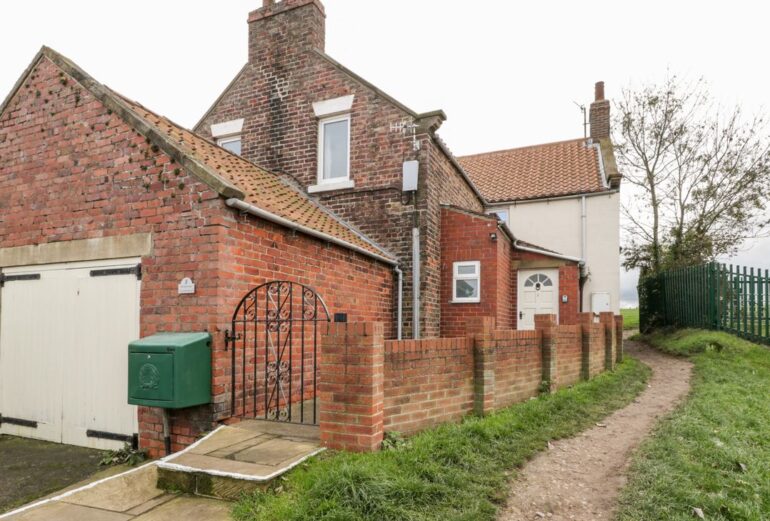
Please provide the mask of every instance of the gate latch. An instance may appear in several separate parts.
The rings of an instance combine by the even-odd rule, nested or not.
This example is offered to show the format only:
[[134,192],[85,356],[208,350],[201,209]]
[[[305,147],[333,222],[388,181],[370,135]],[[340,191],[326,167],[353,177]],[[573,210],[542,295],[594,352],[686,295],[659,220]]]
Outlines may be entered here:
[[225,351],[227,351],[230,344],[241,338],[240,333],[234,333],[228,329],[224,331],[225,349]]

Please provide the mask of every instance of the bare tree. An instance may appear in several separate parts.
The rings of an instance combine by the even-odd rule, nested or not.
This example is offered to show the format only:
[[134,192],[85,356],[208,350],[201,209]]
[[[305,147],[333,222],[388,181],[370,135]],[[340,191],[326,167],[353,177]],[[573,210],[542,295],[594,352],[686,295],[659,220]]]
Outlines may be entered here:
[[625,267],[655,273],[665,268],[691,265],[734,253],[746,239],[763,235],[769,222],[765,204],[770,194],[770,148],[765,121],[761,116],[745,120],[739,106],[725,112],[714,103],[703,80],[687,83],[672,75],[662,85],[648,85],[638,90],[625,90],[620,101],[615,105],[616,157],[632,196],[622,205],[628,239],[625,249]]

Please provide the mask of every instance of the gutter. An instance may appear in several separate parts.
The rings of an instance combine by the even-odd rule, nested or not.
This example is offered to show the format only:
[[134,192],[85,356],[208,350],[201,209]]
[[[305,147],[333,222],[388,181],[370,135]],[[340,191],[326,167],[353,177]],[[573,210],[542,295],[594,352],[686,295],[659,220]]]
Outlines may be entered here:
[[234,198],[230,198],[225,201],[228,207],[234,208],[290,229],[337,245],[356,252],[392,266],[399,266],[397,261],[367,250],[327,234],[310,228],[274,214],[250,204],[240,199]]
[[578,263],[578,265],[582,267],[585,265],[585,261],[579,258],[539,249],[521,245],[519,240],[514,240],[514,247],[520,250],[543,255],[570,261]]
[[580,193],[558,196],[538,198],[525,199],[502,201],[489,202],[485,207],[487,209],[491,209],[504,206],[515,206],[524,204],[575,199],[581,197],[594,197],[610,195],[619,193],[619,189],[615,188],[601,191]]

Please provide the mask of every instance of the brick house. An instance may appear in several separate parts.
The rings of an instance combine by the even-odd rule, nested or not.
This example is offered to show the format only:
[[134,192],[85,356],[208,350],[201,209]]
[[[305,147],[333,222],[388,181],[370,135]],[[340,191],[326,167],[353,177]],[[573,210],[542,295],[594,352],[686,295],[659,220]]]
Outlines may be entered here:
[[[273,174],[182,128],[100,84],[71,61],[48,48],[42,48],[0,108],[0,269],[2,286],[0,316],[0,414],[0,432],[100,448],[115,447],[138,432],[141,446],[156,452],[163,447],[159,410],[126,405],[128,342],[161,331],[209,331],[212,336],[212,404],[178,410],[172,417],[173,449],[192,443],[194,436],[232,415],[233,394],[242,399],[244,383],[237,370],[251,362],[233,361],[223,339],[239,300],[253,287],[270,280],[287,280],[311,286],[322,296],[330,314],[343,310],[351,321],[383,321],[391,337],[394,257],[340,218],[313,202],[289,180]],[[192,295],[177,290],[183,277],[197,285]]]
[[[530,266],[566,271],[562,293],[556,284],[550,294],[567,299],[550,310],[562,314],[565,323],[574,323],[579,299],[571,286],[578,257],[560,255],[558,245],[547,249],[529,245],[504,255],[492,266],[481,267],[485,275],[457,274],[471,282],[454,282],[473,294],[465,298],[452,294],[452,270],[472,271],[479,260],[475,250],[491,241],[488,230],[472,239],[466,232],[467,247],[445,244],[456,239],[452,227],[463,224],[445,216],[448,207],[482,219],[488,203],[436,132],[446,118],[442,110],[417,114],[324,53],[325,13],[320,0],[263,0],[263,6],[249,14],[248,62],[195,126],[195,131],[237,151],[248,159],[271,170],[289,175],[325,206],[353,224],[396,256],[403,274],[401,305],[394,303],[394,321],[402,327],[403,337],[441,337],[463,330],[462,316],[494,308],[502,324],[515,326],[518,319],[516,295],[517,275],[510,270]],[[514,240],[512,233],[499,228],[497,247]],[[406,186],[409,170],[418,172],[415,186]],[[498,227],[493,219],[486,218],[485,229]],[[443,255],[453,249],[452,257]]]
[[[249,15],[249,61],[191,132],[107,88],[66,58],[44,47],[0,107],[0,369],[0,432],[96,447],[109,447],[137,432],[140,444],[157,455],[163,447],[162,418],[158,408],[127,406],[125,345],[132,340],[159,332],[208,331],[212,336],[212,403],[175,411],[171,419],[173,449],[181,448],[217,423],[272,411],[256,375],[280,381],[280,362],[256,348],[268,349],[270,317],[254,326],[254,335],[236,330],[236,313],[256,315],[259,305],[253,289],[276,280],[302,286],[297,304],[304,316],[306,290],[322,298],[326,319],[383,323],[382,334],[390,349],[432,349],[448,338],[400,345],[401,338],[466,337],[470,322],[492,318],[499,330],[520,329],[534,313],[554,315],[577,336],[584,257],[564,253],[559,242],[546,244],[498,216],[499,202],[477,187],[463,163],[454,157],[436,132],[446,118],[442,111],[417,114],[324,54],[324,8],[319,0],[267,1]],[[312,391],[287,398],[290,405],[314,398],[316,352],[313,344]],[[474,342],[453,338],[458,360],[467,360]],[[539,352],[542,336],[508,336],[533,348],[533,359]],[[305,324],[301,354],[287,355],[304,369],[290,380],[305,376]],[[531,378],[530,395],[538,389],[538,365]],[[472,367],[462,367],[465,380],[473,376]],[[250,352],[245,338],[255,341]]]
[[[620,212],[619,193],[621,177],[617,169],[610,137],[610,102],[604,98],[604,82],[595,84],[595,100],[590,106],[590,133],[587,137],[566,141],[484,153],[458,158],[461,164],[485,198],[487,212],[494,213],[504,221],[518,238],[530,241],[580,260],[580,311],[619,313],[620,299],[619,223]],[[519,266],[518,281],[522,285],[534,272],[523,264]],[[534,328],[533,315],[539,310],[539,305],[523,315],[524,327]],[[541,263],[536,270],[550,269],[553,276],[560,277],[555,263],[550,266]]]

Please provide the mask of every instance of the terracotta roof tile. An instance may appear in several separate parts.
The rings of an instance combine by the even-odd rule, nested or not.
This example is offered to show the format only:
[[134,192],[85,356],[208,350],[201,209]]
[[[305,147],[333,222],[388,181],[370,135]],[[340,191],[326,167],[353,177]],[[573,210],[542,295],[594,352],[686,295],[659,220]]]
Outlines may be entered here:
[[598,146],[587,146],[587,139],[580,139],[544,144],[461,157],[457,159],[488,202],[497,202],[532,199],[603,191],[608,189],[603,183]]
[[384,250],[352,227],[312,200],[297,186],[292,181],[271,173],[192,132],[149,110],[138,103],[115,93],[138,115],[160,131],[196,160],[208,166],[237,187],[245,194],[245,202],[278,216],[331,236],[370,252],[394,260],[393,255]]

